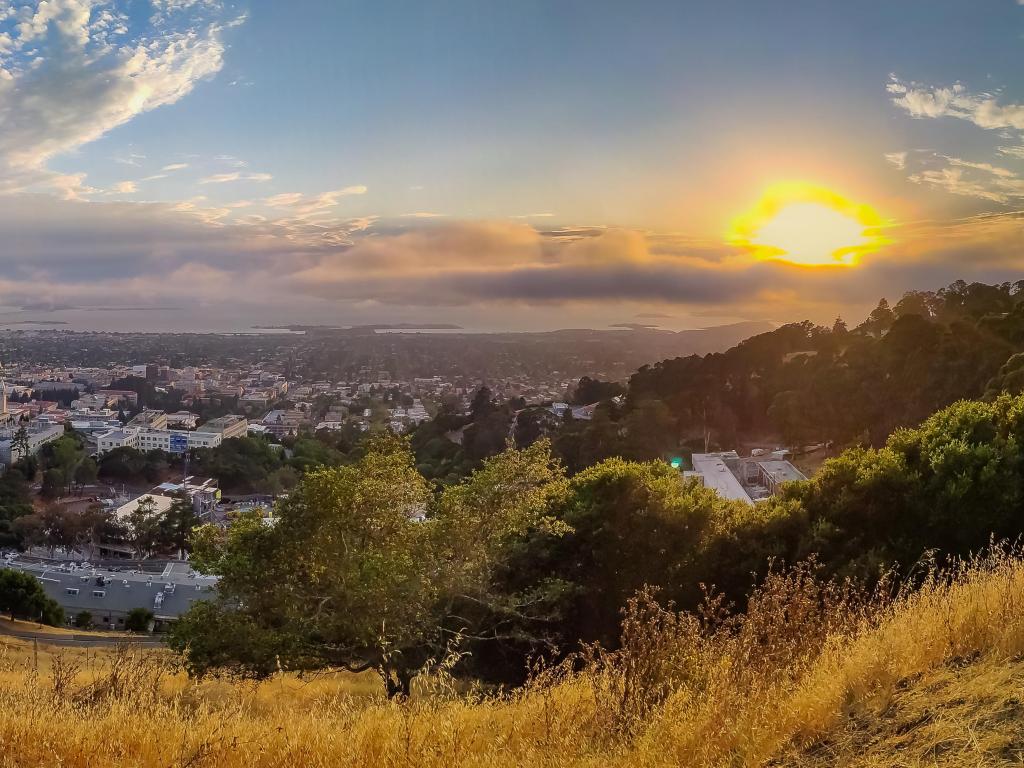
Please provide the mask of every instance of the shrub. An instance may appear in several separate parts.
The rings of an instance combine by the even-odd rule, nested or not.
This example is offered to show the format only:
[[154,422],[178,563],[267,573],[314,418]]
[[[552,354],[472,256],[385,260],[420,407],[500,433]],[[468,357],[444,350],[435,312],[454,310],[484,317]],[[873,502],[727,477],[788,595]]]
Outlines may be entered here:
[[128,631],[139,632],[145,632],[149,631],[151,622],[155,619],[153,612],[145,608],[138,607],[131,610],[128,614],[125,621],[125,627]]

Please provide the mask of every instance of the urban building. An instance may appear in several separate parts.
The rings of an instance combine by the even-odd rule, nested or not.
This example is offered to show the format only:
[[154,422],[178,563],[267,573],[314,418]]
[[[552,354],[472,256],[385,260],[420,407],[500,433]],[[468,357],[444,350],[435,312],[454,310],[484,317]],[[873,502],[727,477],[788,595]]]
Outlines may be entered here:
[[48,596],[57,602],[64,610],[68,625],[73,625],[76,616],[84,611],[91,614],[93,622],[104,629],[123,629],[128,615],[133,609],[144,608],[154,613],[154,631],[163,631],[189,609],[195,601],[213,599],[218,578],[196,574],[187,563],[173,564],[156,573],[139,570],[117,571],[72,563],[59,564],[26,562],[10,557],[3,563],[5,567],[17,569],[35,576]]
[[221,437],[221,440],[225,440],[240,437],[244,437],[248,431],[248,422],[245,416],[238,415],[228,415],[215,418],[196,428],[196,432],[218,433]]
[[697,453],[692,456],[693,470],[684,472],[684,478],[698,481],[706,487],[713,489],[723,498],[740,501],[751,504],[766,499],[779,491],[783,483],[806,480],[806,476],[786,459],[787,452],[783,450],[768,451],[756,450],[748,457],[742,457],[735,450],[715,453]]
[[167,414],[162,411],[156,410],[145,409],[129,420],[126,426],[137,428],[148,428],[156,430],[166,430],[168,427],[168,419]]
[[46,444],[58,439],[65,434],[64,426],[60,424],[48,424],[44,422],[31,422],[25,426],[24,444],[20,444],[17,437],[18,429],[11,427],[0,430],[0,463],[6,466],[10,466],[26,456],[35,454]]

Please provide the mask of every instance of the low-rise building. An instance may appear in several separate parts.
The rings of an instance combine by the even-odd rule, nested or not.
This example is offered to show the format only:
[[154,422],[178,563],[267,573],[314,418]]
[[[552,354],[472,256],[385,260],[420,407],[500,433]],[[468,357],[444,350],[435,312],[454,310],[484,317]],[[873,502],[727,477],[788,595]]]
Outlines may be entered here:
[[130,427],[145,428],[156,430],[166,430],[168,427],[168,418],[165,412],[158,410],[145,409],[129,420],[126,426]]
[[308,423],[308,419],[305,413],[296,409],[289,410],[273,410],[267,413],[262,421],[263,426],[278,439],[285,437],[297,435],[301,426]]
[[138,434],[137,430],[131,429],[111,429],[110,431],[98,434],[96,437],[97,443],[97,455],[101,456],[110,451],[120,448],[138,448]]
[[245,436],[248,431],[248,422],[245,416],[237,415],[226,415],[221,417],[215,418],[196,428],[196,432],[210,432],[220,434],[222,440],[225,440]]
[[25,426],[25,444],[21,444],[17,436],[18,429],[8,429],[0,433],[0,463],[9,466],[28,455],[35,455],[45,444],[55,441],[65,434],[65,430],[63,424],[49,424],[45,422],[33,422]]
[[692,457],[693,471],[684,472],[685,478],[699,481],[705,486],[713,489],[722,497],[752,504],[777,494],[783,483],[806,480],[806,476],[786,459],[787,452],[783,450],[760,450],[747,457],[742,457],[735,450],[715,453],[695,453]]
[[146,572],[139,569],[117,571],[72,563],[28,563],[11,557],[2,564],[34,575],[48,595],[64,609],[67,623],[72,625],[78,613],[89,612],[94,623],[105,629],[123,629],[128,615],[133,609],[144,608],[154,613],[154,631],[164,630],[190,608],[195,601],[213,599],[218,579],[195,573],[187,563],[173,564],[158,572]]

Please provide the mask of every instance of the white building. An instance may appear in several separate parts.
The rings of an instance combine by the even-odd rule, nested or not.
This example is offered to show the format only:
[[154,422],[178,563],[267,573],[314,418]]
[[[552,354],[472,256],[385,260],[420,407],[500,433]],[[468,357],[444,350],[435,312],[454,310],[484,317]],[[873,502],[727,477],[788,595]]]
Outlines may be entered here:
[[[38,452],[43,445],[55,441],[65,434],[65,430],[63,424],[48,424],[44,422],[33,422],[26,427],[26,432],[27,455],[32,455]],[[14,445],[14,437],[17,430],[5,430],[0,438],[0,461],[7,466],[17,462],[26,455],[23,447]]]
[[97,435],[97,454],[101,456],[108,452],[118,448],[138,448],[138,434],[136,430],[132,429],[113,429],[107,432]]
[[101,456],[114,448],[130,447],[144,452],[154,450],[158,450],[173,454],[183,453],[187,450],[202,448],[211,448],[221,445],[222,435],[217,432],[213,432],[136,428],[120,428],[97,436],[97,454]]
[[783,483],[807,480],[806,476],[786,459],[787,451],[761,451],[749,457],[740,457],[736,451],[703,454],[695,453],[692,457],[693,472],[684,472],[684,478],[699,480],[705,487],[712,488],[722,497],[752,504],[770,497],[779,491]]

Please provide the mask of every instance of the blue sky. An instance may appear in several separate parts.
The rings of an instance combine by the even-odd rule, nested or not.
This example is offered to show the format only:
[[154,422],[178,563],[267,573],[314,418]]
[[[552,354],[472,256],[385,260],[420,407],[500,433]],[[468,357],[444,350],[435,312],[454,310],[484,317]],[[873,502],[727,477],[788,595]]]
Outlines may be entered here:
[[[1,256],[11,267],[0,300],[15,307],[43,285],[52,304],[137,303],[146,285],[178,286],[182,301],[214,308],[226,285],[241,288],[235,312],[244,317],[249,299],[265,320],[350,322],[422,319],[491,327],[598,326],[667,308],[678,328],[753,316],[781,320],[859,312],[884,292],[937,287],[950,278],[1002,280],[1020,271],[1024,162],[1024,8],[1016,0],[889,2],[400,2],[155,0],[53,0],[10,5],[0,26],[0,60],[13,86],[0,85],[0,188],[41,219],[38,232],[22,216]],[[794,271],[789,264],[744,262],[724,240],[729,224],[773,184],[792,178],[814,183],[874,207],[890,224],[893,244],[854,270]]]

